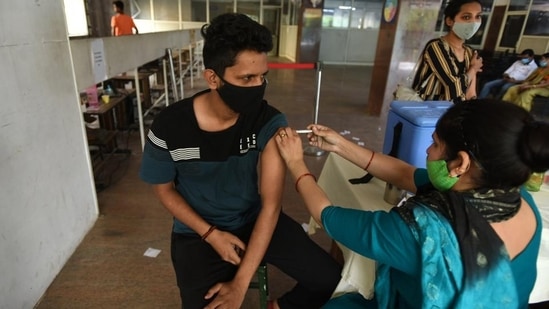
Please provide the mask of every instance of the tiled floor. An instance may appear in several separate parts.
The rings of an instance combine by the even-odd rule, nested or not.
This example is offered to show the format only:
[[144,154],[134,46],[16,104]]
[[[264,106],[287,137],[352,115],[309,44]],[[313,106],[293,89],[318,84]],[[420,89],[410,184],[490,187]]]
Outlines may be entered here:
[[[137,174],[141,157],[139,131],[130,131],[119,134],[120,143],[132,149],[132,155],[111,158],[110,169],[97,177],[111,185],[98,193],[100,217],[48,290],[37,308],[41,309],[86,308],[180,308],[179,296],[169,256],[169,237],[171,225],[171,217],[155,198],[147,185],[139,180]],[[375,149],[380,150],[382,141],[379,118],[366,116],[366,108],[372,67],[326,67],[322,70],[320,105],[318,116],[319,122],[341,131],[350,131],[349,138],[359,139]],[[316,70],[272,69],[268,75],[269,83],[265,98],[273,105],[287,114],[291,127],[302,128],[313,121],[316,90]],[[285,211],[299,222],[308,222],[309,217],[292,186],[292,181],[287,180],[283,206]],[[293,285],[293,281],[273,267],[269,268],[271,296],[276,298]],[[325,156],[308,156],[307,160],[313,172],[319,175]],[[257,308],[257,290],[249,290],[243,308]],[[331,241],[321,232],[311,236],[328,251]],[[147,248],[161,249],[161,253],[155,258],[142,256]],[[186,95],[203,88],[204,84],[199,81],[193,89],[186,89]]]

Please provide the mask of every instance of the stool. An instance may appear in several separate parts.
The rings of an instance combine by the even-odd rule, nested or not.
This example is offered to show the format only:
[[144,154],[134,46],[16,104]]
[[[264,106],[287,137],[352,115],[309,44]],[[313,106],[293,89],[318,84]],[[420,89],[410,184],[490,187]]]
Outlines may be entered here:
[[267,266],[265,263],[261,263],[258,267],[256,274],[256,280],[251,282],[250,281],[249,289],[258,289],[259,293],[259,299],[260,309],[268,309],[268,275]]

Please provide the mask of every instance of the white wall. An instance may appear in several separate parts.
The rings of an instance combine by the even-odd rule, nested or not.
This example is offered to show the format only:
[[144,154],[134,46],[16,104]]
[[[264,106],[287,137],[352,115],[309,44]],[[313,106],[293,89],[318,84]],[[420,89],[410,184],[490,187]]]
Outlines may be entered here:
[[[79,39],[68,42],[62,0],[0,1],[0,94],[0,198],[0,309],[33,308],[97,219],[98,210],[84,127],[79,102],[78,90],[93,84],[95,80],[92,68],[91,43],[99,39]],[[189,31],[178,30],[153,34],[103,38],[107,78],[163,56],[166,48],[189,46]]]
[[0,1],[0,89],[0,200],[0,308],[32,308],[39,299],[96,220],[98,211],[85,140],[85,135],[73,73],[65,23],[62,0]]
[[523,51],[523,50],[528,48],[533,49],[536,55],[541,55],[549,51],[549,37],[531,36],[521,36],[518,43],[517,52]]

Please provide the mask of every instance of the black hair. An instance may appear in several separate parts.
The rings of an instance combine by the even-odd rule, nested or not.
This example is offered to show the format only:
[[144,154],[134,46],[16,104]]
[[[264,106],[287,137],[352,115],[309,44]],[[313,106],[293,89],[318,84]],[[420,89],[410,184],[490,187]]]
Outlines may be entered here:
[[462,6],[469,3],[477,3],[481,5],[482,8],[482,3],[478,0],[451,0],[447,5],[445,9],[444,10],[444,20],[446,20],[446,18],[451,18],[453,21],[455,17],[460,11]]
[[543,57],[547,59],[549,59],[549,53],[544,53],[546,54],[542,54],[542,58]]
[[117,7],[120,11],[123,11],[124,9],[124,5],[123,1],[113,1],[113,5]]
[[534,51],[531,49],[524,49],[526,50],[522,51],[521,55],[528,55],[526,56],[531,57],[535,55]]
[[549,167],[549,123],[535,121],[528,111],[512,103],[496,100],[481,99],[462,102],[454,105],[438,120],[435,130],[440,140],[444,143],[448,160],[456,158],[458,151],[466,151],[480,168],[480,173],[475,180],[479,187],[488,188],[508,189],[519,186],[526,182],[532,172],[545,172]]
[[203,58],[205,69],[211,69],[223,77],[226,68],[234,65],[236,57],[239,53],[245,50],[249,50],[268,53],[273,47],[272,37],[270,31],[264,26],[256,22],[244,14],[234,13],[227,13],[218,16],[212,20],[209,25],[204,25],[201,29],[201,33],[205,41],[203,49]]

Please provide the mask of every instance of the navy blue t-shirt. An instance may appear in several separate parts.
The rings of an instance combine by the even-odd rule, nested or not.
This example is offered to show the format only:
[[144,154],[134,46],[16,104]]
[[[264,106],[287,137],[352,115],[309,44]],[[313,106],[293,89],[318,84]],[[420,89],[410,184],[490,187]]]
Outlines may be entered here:
[[[261,206],[261,201],[259,193],[257,167],[260,153],[279,128],[287,125],[286,116],[263,100],[259,109],[254,109],[253,113],[242,113],[234,125],[224,130],[216,132],[208,132],[200,129],[194,112],[193,103],[194,98],[211,90],[205,90],[190,98],[174,103],[157,115],[148,134],[143,156],[140,172],[141,179],[150,184],[160,184],[174,182],[176,189],[190,206],[206,221],[225,230],[234,230],[256,219]],[[174,233],[195,233],[191,229],[174,218]]]

